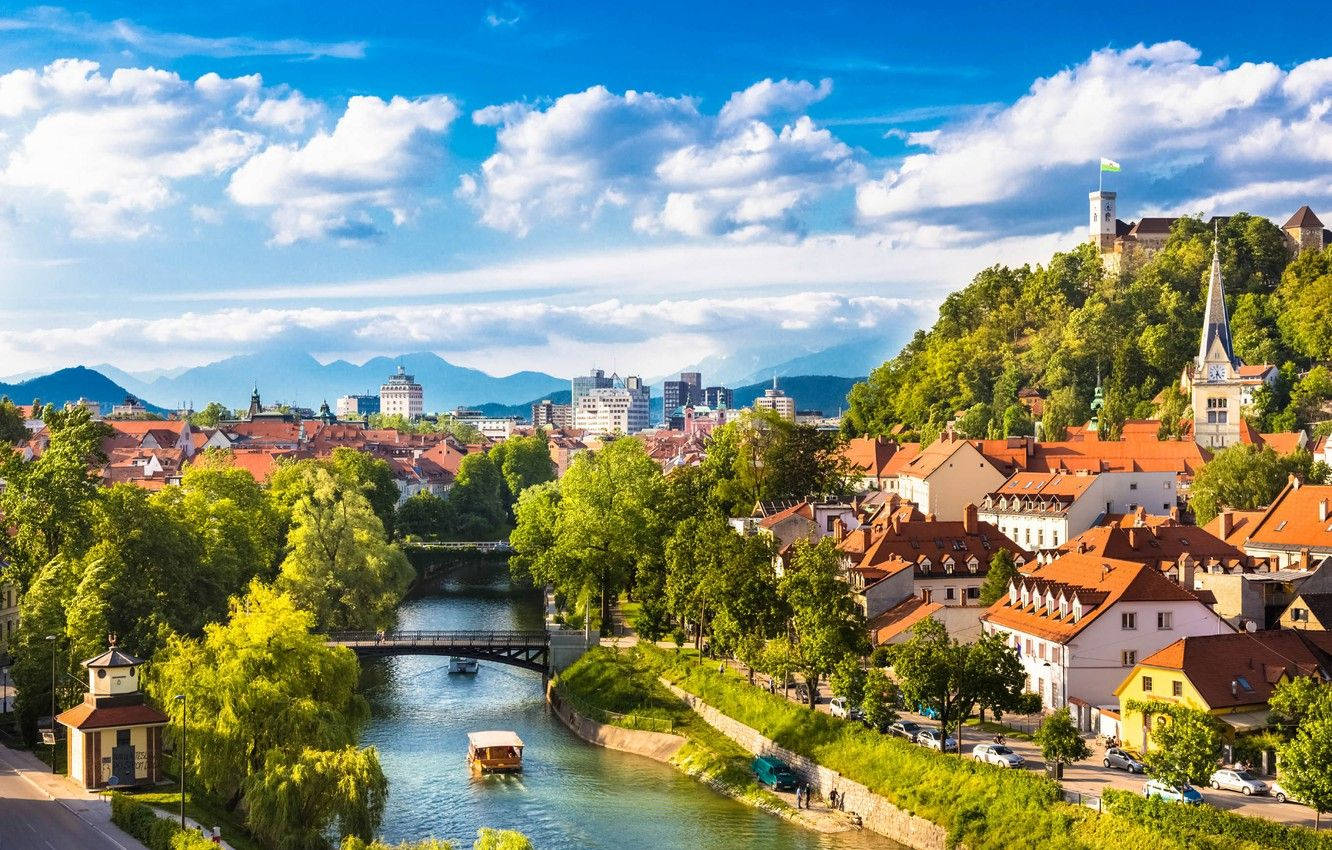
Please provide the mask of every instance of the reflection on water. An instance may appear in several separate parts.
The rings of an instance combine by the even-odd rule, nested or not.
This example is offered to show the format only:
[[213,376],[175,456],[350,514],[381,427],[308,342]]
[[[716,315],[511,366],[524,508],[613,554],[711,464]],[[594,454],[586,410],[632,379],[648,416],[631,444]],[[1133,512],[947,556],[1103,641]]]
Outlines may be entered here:
[[[639,757],[590,746],[571,734],[544,706],[540,674],[483,661],[477,676],[448,675],[446,657],[405,657],[366,663],[363,688],[372,706],[372,719],[362,741],[378,748],[391,789],[382,832],[391,841],[433,836],[450,839],[468,848],[480,826],[515,828],[530,835],[540,850],[591,848],[826,848],[830,850],[865,850],[898,846],[865,832],[822,837],[721,796],[667,766]],[[405,602],[399,621],[402,629],[525,629],[541,627],[540,596],[510,588],[504,570],[492,567],[452,571],[454,576],[439,589]],[[514,729],[526,743],[522,775],[474,777],[465,763],[467,732],[489,729]]]

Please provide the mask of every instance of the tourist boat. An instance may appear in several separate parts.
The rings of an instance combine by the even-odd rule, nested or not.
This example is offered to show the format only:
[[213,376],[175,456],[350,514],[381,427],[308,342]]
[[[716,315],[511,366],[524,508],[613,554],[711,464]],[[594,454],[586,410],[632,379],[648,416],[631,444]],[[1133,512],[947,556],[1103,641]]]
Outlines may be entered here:
[[517,734],[511,731],[483,731],[469,733],[468,763],[473,771],[481,773],[498,772],[518,772],[522,770],[522,755],[524,744]]
[[450,658],[448,669],[448,674],[477,674],[479,667],[478,662],[474,659],[454,656]]

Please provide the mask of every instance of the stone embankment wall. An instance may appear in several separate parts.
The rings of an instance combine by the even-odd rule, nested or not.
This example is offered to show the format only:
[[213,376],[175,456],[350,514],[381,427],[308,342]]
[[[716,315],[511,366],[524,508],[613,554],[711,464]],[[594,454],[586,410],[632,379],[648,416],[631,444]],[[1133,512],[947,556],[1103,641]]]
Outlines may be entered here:
[[640,755],[668,764],[671,758],[685,743],[685,738],[672,734],[630,729],[598,723],[582,716],[560,697],[558,690],[552,685],[547,688],[547,699],[553,710],[567,727],[585,741],[611,749]]
[[944,827],[898,808],[886,799],[862,785],[799,754],[781,747],[752,728],[724,714],[690,693],[663,679],[663,684],[684,701],[709,724],[755,755],[773,755],[783,760],[807,783],[826,799],[831,791],[836,790],[839,796],[845,795],[845,811],[857,813],[861,818],[864,827],[916,850],[945,850],[947,833]]

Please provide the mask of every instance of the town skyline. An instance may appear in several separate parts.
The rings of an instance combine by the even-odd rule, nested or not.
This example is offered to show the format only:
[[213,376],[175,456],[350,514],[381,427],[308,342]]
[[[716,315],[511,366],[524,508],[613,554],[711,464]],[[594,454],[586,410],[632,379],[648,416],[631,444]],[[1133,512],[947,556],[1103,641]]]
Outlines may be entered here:
[[[874,362],[931,323],[939,301],[990,264],[1038,262],[1081,241],[1083,201],[1101,155],[1124,163],[1113,179],[1125,217],[1247,211],[1280,218],[1300,204],[1329,209],[1328,159],[1315,145],[1329,76],[1316,39],[1287,32],[1250,32],[1223,14],[1206,24],[1156,12],[1107,23],[1089,40],[1073,15],[1052,12],[1041,25],[1056,38],[1036,50],[1014,51],[1017,23],[979,10],[956,24],[954,60],[940,64],[917,42],[928,21],[913,14],[876,28],[877,10],[856,10],[864,26],[845,27],[846,9],[808,19],[780,6],[761,24],[727,9],[674,43],[697,9],[604,21],[592,8],[554,12],[512,3],[469,5],[412,19],[407,9],[333,25],[292,10],[257,18],[114,7],[16,9],[0,21],[0,181],[6,197],[0,230],[0,291],[12,306],[0,320],[0,358],[5,376],[107,362],[130,371],[197,366],[283,340],[328,363],[424,350],[497,374],[547,367],[552,351],[573,364],[626,363],[622,370],[660,376],[723,356],[751,356],[756,366],[841,345],[875,347]],[[722,56],[714,62],[651,62],[667,42],[676,50]]]

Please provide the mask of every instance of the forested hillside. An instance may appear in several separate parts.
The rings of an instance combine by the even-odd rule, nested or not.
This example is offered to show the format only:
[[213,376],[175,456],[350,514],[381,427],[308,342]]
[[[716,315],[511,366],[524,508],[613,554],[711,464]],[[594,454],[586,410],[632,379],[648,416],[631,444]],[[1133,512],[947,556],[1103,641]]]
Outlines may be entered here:
[[[1034,424],[1016,399],[1020,388],[1038,388],[1046,394],[1043,435],[1058,440],[1066,426],[1087,421],[1099,373],[1104,391],[1103,437],[1115,439],[1124,420],[1160,415],[1173,422],[1187,411],[1188,401],[1176,391],[1183,368],[1197,350],[1213,242],[1212,226],[1198,218],[1178,219],[1163,250],[1117,274],[1104,273],[1095,248],[1089,244],[1055,255],[1046,266],[985,269],[969,285],[945,299],[933,329],[918,332],[897,357],[883,364],[852,390],[843,428],[847,434],[882,434],[899,423],[928,440],[960,412],[959,429],[973,437],[1031,434]],[[1265,218],[1238,213],[1220,225],[1221,254],[1235,353],[1248,364],[1271,363],[1281,366],[1282,375],[1274,392],[1261,392],[1251,416],[1261,431],[1282,430],[1324,419],[1320,406],[1332,396],[1332,379],[1324,365],[1332,356],[1332,248],[1291,258],[1279,229]]]

